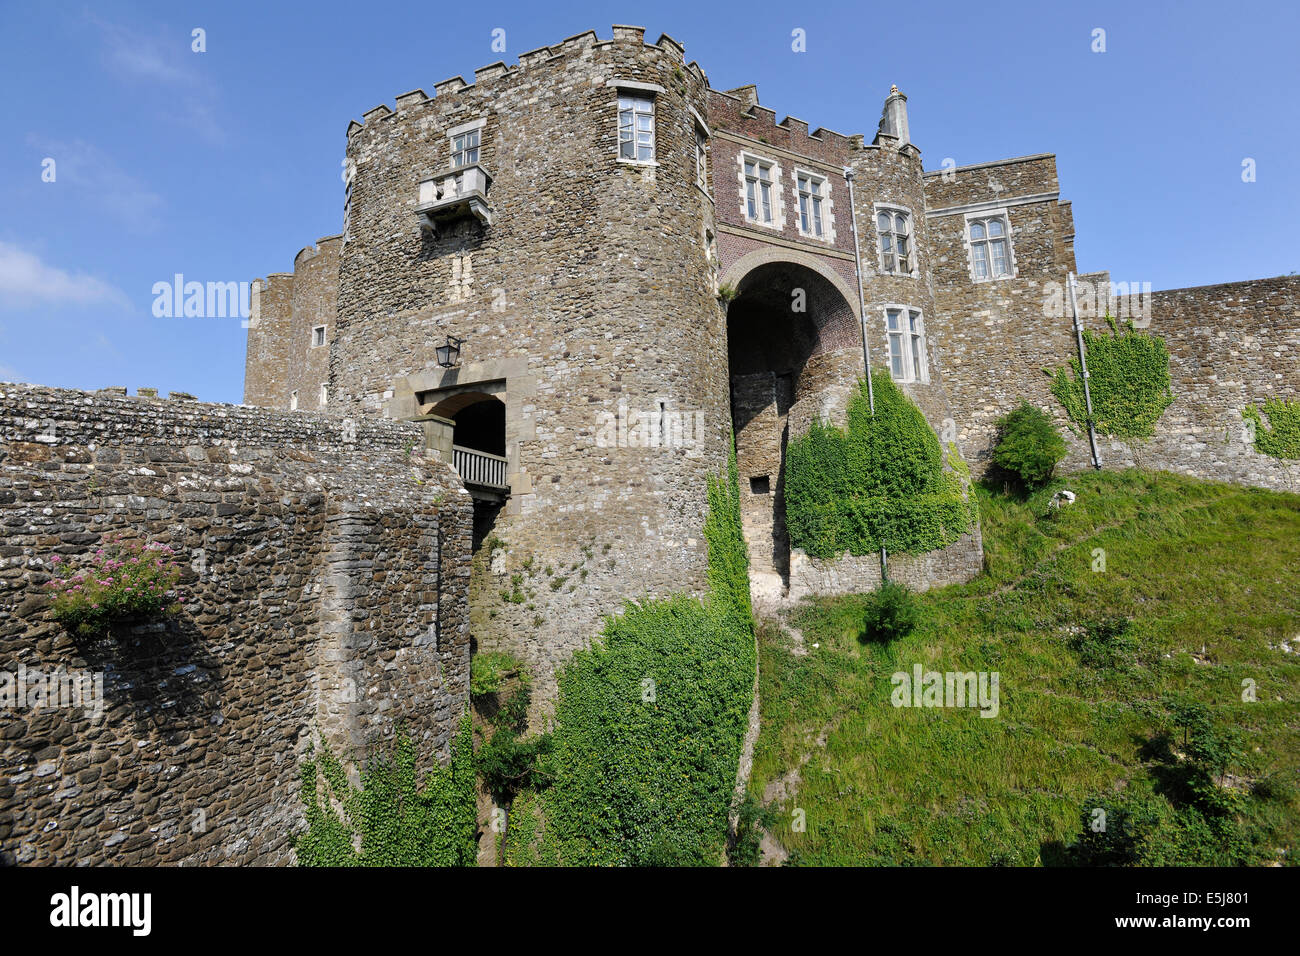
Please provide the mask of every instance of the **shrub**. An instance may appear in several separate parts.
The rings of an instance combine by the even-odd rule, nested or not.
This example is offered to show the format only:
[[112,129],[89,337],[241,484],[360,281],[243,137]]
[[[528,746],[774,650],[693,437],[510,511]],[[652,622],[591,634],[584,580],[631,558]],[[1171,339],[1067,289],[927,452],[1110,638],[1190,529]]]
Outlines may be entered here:
[[523,793],[512,814],[521,824],[519,840],[507,838],[506,859],[578,865],[716,865],[725,849],[729,811],[755,676],[755,647],[748,586],[748,560],[740,525],[739,492],[733,451],[726,476],[708,480],[709,514],[703,530],[708,549],[708,596],[704,601],[683,595],[639,604],[629,602],[621,615],[607,618],[602,635],[589,649],[578,651],[560,674],[551,753],[546,765],[554,776],[538,801]]
[[737,818],[735,836],[728,848],[728,861],[732,867],[752,867],[759,863],[761,855],[761,843],[763,832],[773,827],[777,820],[778,815],[775,807],[765,807],[751,793],[747,792],[737,808]]
[[509,803],[523,789],[539,790],[549,785],[550,775],[544,760],[553,750],[553,737],[548,733],[520,739],[513,727],[503,726],[496,729],[490,741],[480,749],[477,755],[478,768],[486,786],[500,804]]
[[477,697],[499,692],[504,679],[513,675],[520,675],[522,681],[526,684],[528,679],[519,661],[510,654],[503,652],[487,652],[474,655],[471,661],[470,694]]
[[[969,529],[975,517],[974,505],[966,499],[958,471],[944,471],[944,451],[924,418],[885,372],[878,371],[873,378],[877,412],[872,417],[864,380],[849,402],[847,428],[839,429],[816,421],[806,435],[788,445],[785,496],[787,526],[792,546],[820,558],[874,553],[884,546],[891,552],[921,553],[950,545]],[[956,455],[949,463],[959,469]]]
[[110,536],[105,538],[106,547],[96,550],[88,566],[74,567],[56,554],[51,560],[55,576],[45,585],[55,593],[52,617],[76,636],[93,637],[104,634],[113,623],[154,617],[177,610],[184,599],[175,589],[182,571],[175,561],[173,549],[165,543],[125,541]]
[[1072,644],[1084,666],[1101,669],[1120,669],[1133,663],[1138,644],[1130,632],[1131,624],[1126,618],[1105,618],[1088,624],[1083,633],[1073,639]]
[[876,591],[869,596],[863,614],[863,621],[860,640],[874,642],[885,643],[908,636],[921,621],[921,607],[913,593],[900,584],[887,581]]
[[451,748],[451,760],[445,768],[436,764],[427,772],[422,789],[417,783],[415,743],[399,728],[392,752],[373,758],[363,772],[360,789],[350,785],[342,764],[327,746],[310,753],[302,765],[302,792],[308,829],[293,841],[300,866],[468,866],[476,863],[476,785],[470,716],[466,713]]
[[1141,864],[1147,855],[1157,832],[1166,825],[1172,810],[1161,797],[1106,793],[1089,799],[1081,811],[1079,835],[1074,843],[1067,848],[1064,862],[1073,866],[1132,866]]
[[1080,827],[1075,841],[1065,849],[1060,863],[1076,866],[1233,866],[1246,864],[1252,854],[1240,822],[1228,815],[1205,814],[1195,806],[1177,806],[1164,796],[1147,791],[1139,780],[1120,793],[1105,793],[1087,801],[1081,812]]
[[1044,485],[1051,477],[1055,467],[1066,455],[1065,443],[1054,427],[1050,415],[1024,401],[1020,406],[998,420],[998,441],[993,453],[993,462],[1000,468],[1017,476],[1028,489]]

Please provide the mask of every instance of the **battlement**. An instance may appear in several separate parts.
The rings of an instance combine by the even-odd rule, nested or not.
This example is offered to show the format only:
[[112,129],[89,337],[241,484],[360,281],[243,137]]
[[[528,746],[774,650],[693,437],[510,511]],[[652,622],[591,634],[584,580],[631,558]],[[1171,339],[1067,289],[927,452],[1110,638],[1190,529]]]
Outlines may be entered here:
[[751,126],[745,133],[759,137],[767,128],[787,138],[788,147],[799,152],[798,139],[811,140],[830,149],[846,153],[873,147],[864,147],[864,135],[860,133],[847,135],[822,127],[810,131],[807,121],[788,115],[778,122],[774,110],[760,105],[756,85],[751,84],[725,91],[709,88],[710,115],[716,111],[724,126],[727,118]]
[[[419,88],[397,96],[394,109],[385,104],[380,104],[362,114],[362,121],[352,120],[347,129],[348,140],[367,127],[423,106],[436,99],[481,90],[514,80],[521,74],[540,66],[567,58],[578,58],[595,51],[621,44],[633,43],[663,51],[675,64],[684,62],[685,47],[667,34],[662,34],[655,43],[646,43],[644,39],[645,27],[613,25],[611,40],[600,40],[593,29],[565,39],[556,44],[537,48],[521,54],[513,66],[501,60],[474,70],[474,83],[468,83],[459,75],[435,83],[432,97]],[[684,68],[700,85],[707,86],[707,77],[697,63],[693,61]]]

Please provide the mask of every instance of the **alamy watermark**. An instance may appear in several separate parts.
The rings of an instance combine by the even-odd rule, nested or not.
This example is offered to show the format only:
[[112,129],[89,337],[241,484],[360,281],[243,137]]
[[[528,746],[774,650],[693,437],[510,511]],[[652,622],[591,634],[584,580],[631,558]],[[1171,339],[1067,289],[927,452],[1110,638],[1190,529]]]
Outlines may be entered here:
[[[1152,284],[1148,282],[1094,282],[1076,278],[1075,297],[1080,317],[1109,315],[1117,319],[1129,319],[1136,328],[1145,328],[1150,324],[1152,309]],[[1043,285],[1043,316],[1050,318],[1072,317],[1069,289],[1065,283],[1050,281]]]
[[217,318],[238,317],[244,320],[243,327],[256,327],[260,313],[261,281],[245,282],[210,282],[186,281],[183,274],[177,272],[172,280],[155,282],[151,290],[153,295],[152,314],[159,318]]
[[948,672],[926,671],[919,663],[914,665],[912,673],[904,671],[895,672],[890,679],[895,688],[890,696],[893,707],[979,707],[981,718],[995,718],[999,711],[999,672]]
[[61,665],[50,673],[29,670],[20,663],[15,671],[0,671],[0,709],[13,710],[44,708],[81,708],[86,716],[96,720],[102,717],[104,709],[103,673],[73,670],[65,671]]
[[703,410],[669,410],[662,401],[653,409],[631,409],[625,401],[620,401],[616,412],[604,411],[597,414],[596,446],[600,448],[695,448],[704,441],[705,416]]

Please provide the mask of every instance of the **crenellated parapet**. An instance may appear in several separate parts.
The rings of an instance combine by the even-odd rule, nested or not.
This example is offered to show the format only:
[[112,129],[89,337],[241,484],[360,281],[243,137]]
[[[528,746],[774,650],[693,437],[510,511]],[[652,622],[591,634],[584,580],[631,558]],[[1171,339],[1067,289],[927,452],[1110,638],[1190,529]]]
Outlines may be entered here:
[[321,238],[296,253],[293,273],[274,273],[256,281],[257,293],[249,320],[244,398],[248,404],[285,410],[321,410],[328,407],[328,354],[335,320],[339,265],[344,236],[336,235]]
[[495,95],[514,86],[527,83],[540,68],[566,62],[596,59],[611,48],[633,44],[661,50],[666,63],[679,67],[699,85],[707,86],[707,78],[697,63],[684,64],[685,46],[663,33],[655,43],[645,43],[643,27],[614,25],[610,40],[600,40],[594,30],[589,30],[556,43],[522,53],[514,65],[500,61],[475,69],[472,84],[459,75],[434,83],[432,97],[420,89],[396,96],[394,109],[382,103],[365,112],[361,121],[352,120],[346,130],[349,141],[361,131],[424,108],[434,101],[475,94]]

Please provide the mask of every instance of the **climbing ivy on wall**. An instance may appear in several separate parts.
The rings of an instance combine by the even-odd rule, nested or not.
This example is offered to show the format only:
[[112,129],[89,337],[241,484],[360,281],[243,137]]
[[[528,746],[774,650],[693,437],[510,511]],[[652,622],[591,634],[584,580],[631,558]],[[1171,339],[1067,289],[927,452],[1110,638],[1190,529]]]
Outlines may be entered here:
[[[1083,332],[1096,428],[1099,432],[1121,438],[1148,438],[1154,435],[1156,422],[1173,400],[1169,367],[1169,352],[1162,337],[1137,331],[1130,320],[1121,330],[1113,318],[1106,315],[1110,333]],[[1077,357],[1071,361],[1069,369],[1057,368],[1051,391],[1063,405],[1070,420],[1077,425],[1086,427],[1087,415],[1080,365]]]
[[391,753],[374,757],[363,772],[360,789],[351,785],[340,761],[326,745],[312,751],[302,763],[302,791],[308,828],[294,843],[300,866],[473,866],[476,859],[476,785],[471,725],[466,713],[451,748],[451,760],[447,767],[435,766],[426,774],[422,789],[417,783],[415,743],[399,729]]
[[1243,419],[1253,424],[1254,444],[1259,452],[1281,459],[1300,459],[1300,401],[1289,401],[1277,399],[1267,399],[1263,407],[1263,415],[1267,417],[1267,424],[1256,406],[1248,406],[1243,412]]
[[[792,545],[817,558],[832,558],[846,552],[857,555],[875,552],[883,545],[891,552],[923,553],[951,544],[971,528],[975,508],[965,495],[958,471],[944,471],[944,451],[918,408],[908,400],[887,373],[878,371],[873,378],[876,412],[872,417],[864,380],[849,402],[847,429],[816,422],[805,435],[788,446],[785,485],[786,522]],[[961,461],[954,455],[954,468]]]
[[622,615],[607,618],[601,638],[588,650],[578,652],[560,675],[548,790],[523,794],[512,807],[505,858],[508,864],[629,865],[716,865],[724,850],[729,807],[750,704],[756,664],[748,579],[748,559],[741,530],[738,481],[733,450],[727,475],[708,481],[709,514],[703,529],[708,548],[708,595],[703,601],[683,595],[639,604],[629,601]]

